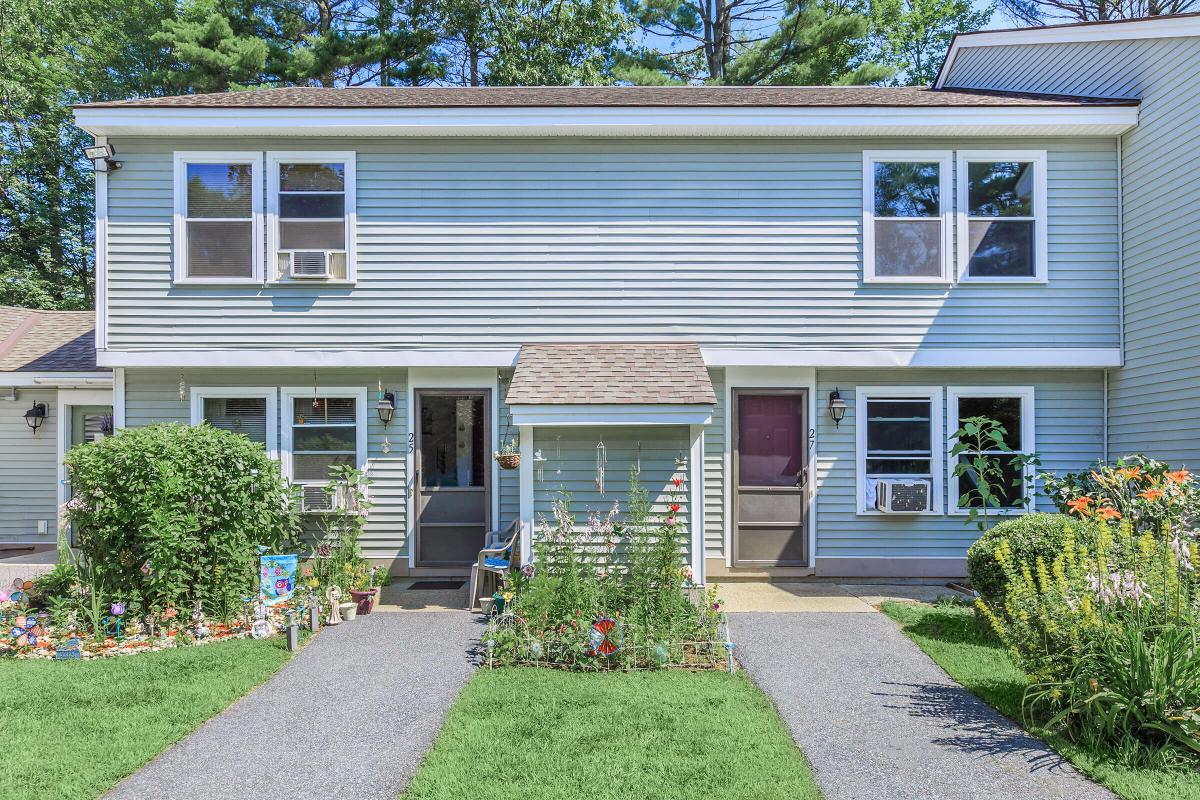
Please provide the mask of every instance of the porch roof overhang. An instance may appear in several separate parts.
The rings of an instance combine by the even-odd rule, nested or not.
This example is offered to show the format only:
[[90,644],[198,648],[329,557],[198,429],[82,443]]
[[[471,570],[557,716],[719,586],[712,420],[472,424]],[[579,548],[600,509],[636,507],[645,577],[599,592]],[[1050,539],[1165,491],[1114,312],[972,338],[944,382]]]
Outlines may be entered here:
[[669,343],[615,343],[525,344],[521,349],[506,400],[511,409],[513,425],[524,426],[702,425],[710,422],[716,397],[698,344],[673,342]]

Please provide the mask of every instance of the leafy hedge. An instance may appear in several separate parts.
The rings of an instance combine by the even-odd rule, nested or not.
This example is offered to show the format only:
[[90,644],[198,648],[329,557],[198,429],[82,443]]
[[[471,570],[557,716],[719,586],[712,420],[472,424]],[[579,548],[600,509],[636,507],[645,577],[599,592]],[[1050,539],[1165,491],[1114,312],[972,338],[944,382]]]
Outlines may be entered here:
[[71,449],[65,460],[75,495],[66,508],[75,529],[75,541],[84,566],[84,578],[104,605],[113,599],[140,604],[148,611],[202,602],[206,613],[228,618],[241,608],[242,598],[254,594],[259,546],[278,553],[294,547],[298,526],[288,484],[262,446],[241,435],[203,425],[161,424],[121,431],[117,435]]
[[1036,566],[1039,557],[1049,565],[1061,551],[1066,538],[1067,527],[1071,527],[1077,536],[1086,536],[1092,529],[1088,523],[1074,520],[1063,514],[1031,513],[1004,520],[985,532],[969,549],[967,555],[967,570],[972,587],[990,604],[1002,603],[1006,594],[1007,576],[997,557],[997,548],[1004,544],[1015,562]]

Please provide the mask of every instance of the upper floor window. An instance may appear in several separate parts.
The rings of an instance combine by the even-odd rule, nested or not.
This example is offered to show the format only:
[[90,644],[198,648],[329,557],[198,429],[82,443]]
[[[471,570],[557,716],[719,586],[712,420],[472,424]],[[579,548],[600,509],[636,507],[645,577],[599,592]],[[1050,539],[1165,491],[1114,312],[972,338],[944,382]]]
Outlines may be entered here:
[[915,152],[868,152],[864,154],[864,248],[865,280],[876,282],[946,282],[948,273],[949,237],[948,212],[951,157],[948,152]]
[[220,283],[261,281],[261,253],[260,222],[262,211],[261,169],[263,157],[258,153],[180,153],[175,153],[175,277],[178,281]]
[[345,281],[354,280],[355,159],[353,153],[303,153],[268,153],[269,169],[268,200],[269,204],[268,245],[274,267],[273,280],[324,280]]
[[1022,282],[1045,282],[1047,274],[1045,156],[1045,151],[998,152],[968,152],[958,152],[958,227],[960,279],[965,281]]

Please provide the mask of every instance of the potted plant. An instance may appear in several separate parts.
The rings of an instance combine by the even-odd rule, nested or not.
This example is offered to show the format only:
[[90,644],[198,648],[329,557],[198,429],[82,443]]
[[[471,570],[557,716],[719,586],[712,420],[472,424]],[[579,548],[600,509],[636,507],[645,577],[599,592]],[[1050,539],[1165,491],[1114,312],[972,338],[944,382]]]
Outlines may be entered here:
[[501,442],[501,446],[499,450],[494,452],[494,458],[502,470],[511,470],[519,468],[521,456],[519,451],[520,445],[518,436]]
[[355,566],[352,576],[350,594],[357,608],[357,612],[366,615],[371,613],[376,602],[377,588],[372,585],[373,571],[365,560],[360,560]]
[[378,565],[372,570],[370,584],[374,594],[374,604],[376,608],[382,604],[382,588],[391,584],[391,577],[388,567],[384,565]]

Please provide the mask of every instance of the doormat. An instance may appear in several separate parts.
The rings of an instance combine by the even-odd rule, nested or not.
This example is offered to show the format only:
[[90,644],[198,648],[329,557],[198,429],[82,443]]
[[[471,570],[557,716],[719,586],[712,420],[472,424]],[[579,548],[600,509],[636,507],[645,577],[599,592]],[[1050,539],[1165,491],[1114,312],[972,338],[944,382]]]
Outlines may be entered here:
[[406,590],[459,590],[463,588],[465,584],[464,580],[424,580],[417,581],[410,585]]

